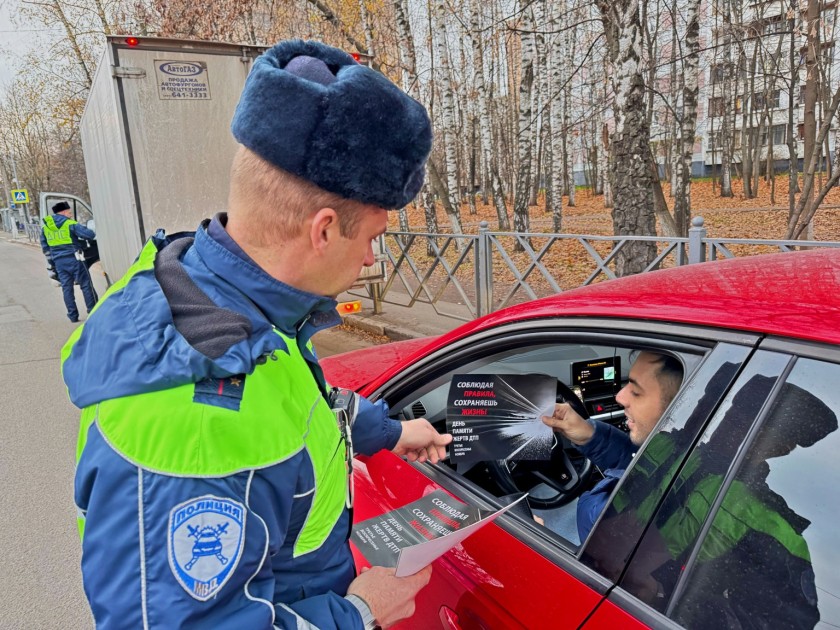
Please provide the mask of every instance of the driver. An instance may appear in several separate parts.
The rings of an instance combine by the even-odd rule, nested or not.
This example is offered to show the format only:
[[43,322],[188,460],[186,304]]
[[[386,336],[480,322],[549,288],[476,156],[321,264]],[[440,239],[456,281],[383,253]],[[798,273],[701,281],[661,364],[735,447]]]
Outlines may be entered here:
[[616,401],[623,406],[629,434],[609,424],[591,419],[584,419],[566,403],[557,404],[551,417],[543,416],[543,422],[562,434],[580,449],[583,454],[602,470],[604,477],[593,489],[581,495],[577,505],[577,526],[581,542],[585,539],[606,504],[610,494],[631,460],[638,447],[645,441],[676,394],[682,382],[683,370],[679,361],[671,356],[648,351],[641,351],[636,355],[629,373],[629,382],[617,394]]

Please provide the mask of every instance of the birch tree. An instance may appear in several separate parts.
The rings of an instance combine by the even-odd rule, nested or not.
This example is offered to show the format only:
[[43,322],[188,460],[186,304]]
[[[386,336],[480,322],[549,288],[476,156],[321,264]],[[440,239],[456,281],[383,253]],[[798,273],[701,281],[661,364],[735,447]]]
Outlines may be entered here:
[[721,186],[720,191],[721,197],[728,198],[733,197],[731,177],[733,157],[733,134],[734,130],[735,102],[732,88],[736,73],[735,67],[732,60],[732,45],[731,0],[720,0],[722,4],[722,12],[723,23],[722,32],[724,40],[723,53],[723,104],[721,124],[719,136],[721,148]]
[[[530,5],[534,27],[534,80],[532,86],[532,120],[530,126],[532,138],[532,166],[530,206],[536,206],[543,172],[543,161],[546,154],[546,133],[550,131],[550,122],[548,118],[548,81],[549,77],[548,58],[544,28],[546,22],[545,9],[546,0],[534,0]],[[550,174],[546,168],[545,179],[550,181]],[[546,186],[546,203],[551,190]]]
[[[819,23],[820,13],[820,0],[808,0],[805,25],[806,31],[805,78],[804,99],[804,121],[803,125],[804,139],[804,155],[807,163],[811,164],[814,168],[806,168],[804,174],[805,178],[813,177],[816,166],[820,161],[820,152],[821,142],[817,142],[817,106],[820,81],[818,65],[821,51],[821,43]],[[803,189],[797,209],[790,208],[788,233],[794,235],[797,231],[789,225],[797,221],[796,214],[808,216],[814,201],[813,195],[814,188],[813,183],[803,182]],[[803,230],[797,230],[799,236],[807,233]]]
[[[420,96],[417,82],[416,61],[416,54],[414,46],[414,42],[407,10],[406,0],[393,0],[393,5],[399,55],[401,80],[403,91],[416,98]],[[408,216],[405,208],[400,208],[398,215],[400,231],[406,232],[410,231]],[[431,232],[431,225],[427,223],[427,230]],[[428,187],[428,181],[423,186]],[[436,218],[434,224],[437,228]]]
[[549,113],[553,160],[550,165],[551,173],[550,181],[551,187],[551,207],[547,209],[551,212],[553,230],[557,233],[562,232],[562,198],[564,191],[564,174],[566,158],[564,147],[565,134],[564,123],[564,97],[561,101],[561,93],[565,98],[565,70],[567,62],[564,53],[564,38],[561,34],[563,18],[566,13],[566,1],[562,0],[552,3],[549,18],[550,31],[552,35],[549,47],[550,87]]
[[[562,110],[563,132],[561,139],[562,159],[562,187],[567,196],[568,207],[576,207],[576,194],[573,167],[573,161],[570,157],[568,136],[572,128],[571,121],[572,77],[569,73],[563,72],[563,80],[562,93],[557,96],[562,97],[561,104]],[[562,37],[564,49],[569,53],[572,59],[576,59],[576,27],[574,23],[574,14],[570,12],[569,2],[564,2],[562,6],[567,13],[566,26]]]
[[[519,27],[521,52],[520,59],[519,109],[517,133],[517,150],[518,164],[514,204],[514,232],[527,233],[530,229],[530,220],[528,209],[531,187],[532,136],[531,132],[532,118],[532,88],[534,80],[535,48],[533,21],[530,5],[522,9]],[[521,244],[517,243],[517,249],[522,249]]]
[[506,231],[510,229],[510,224],[501,180],[498,171],[497,162],[493,155],[491,121],[488,91],[485,84],[484,43],[481,0],[470,0],[471,14],[471,41],[473,52],[473,62],[475,78],[475,86],[478,98],[479,109],[478,113],[480,141],[482,159],[492,191],[492,198],[497,217],[499,231]]
[[[641,54],[641,26],[638,0],[596,0],[604,27],[612,70],[612,85],[614,96],[613,110],[615,122],[615,131],[611,140],[612,184],[614,197],[613,226],[616,235],[655,235],[651,170],[649,166],[652,162],[649,145],[650,133],[646,115],[645,92]],[[656,255],[655,243],[643,242],[628,242],[616,255],[616,275],[623,276],[641,272],[653,261]]]
[[454,234],[462,234],[459,209],[457,173],[456,142],[453,133],[456,127],[454,93],[448,59],[447,48],[446,13],[444,0],[434,0],[434,29],[432,37],[436,53],[437,66],[436,71],[436,81],[441,97],[441,105],[443,126],[439,133],[439,137],[442,142],[445,157],[444,164],[446,191],[450,205],[447,212],[451,228]]
[[691,209],[691,168],[696,132],[699,62],[699,18],[700,0],[690,0],[685,8],[686,29],[684,38],[685,56],[683,75],[683,90],[680,120],[680,145],[679,158],[676,163],[676,187],[674,203],[674,219],[678,235],[687,237],[690,225]]

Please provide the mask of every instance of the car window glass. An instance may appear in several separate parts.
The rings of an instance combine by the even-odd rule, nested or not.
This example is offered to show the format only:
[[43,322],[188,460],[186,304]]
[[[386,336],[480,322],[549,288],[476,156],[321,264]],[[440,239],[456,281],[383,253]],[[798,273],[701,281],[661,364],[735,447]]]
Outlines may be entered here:
[[[449,360],[444,369],[424,382],[419,382],[387,398],[391,409],[405,419],[424,417],[443,430],[446,417],[447,400],[452,374],[549,374],[579,393],[573,375],[582,362],[602,358],[612,359],[614,365],[620,368],[620,382],[611,393],[612,401],[603,398],[605,391],[587,384],[583,389],[593,390],[597,400],[590,400],[584,395],[584,405],[595,418],[621,428],[625,422],[622,407],[615,403],[614,395],[627,380],[632,361],[633,343],[644,344],[643,340],[626,339],[627,345],[607,345],[594,334],[591,340],[543,342],[507,347],[495,345],[479,358],[474,352],[461,361]],[[533,462],[496,460],[470,466],[457,465],[456,471],[463,479],[497,497],[503,497],[524,491],[529,492],[529,503],[535,515],[542,518],[546,529],[566,548],[576,550],[579,544],[576,516],[576,502],[579,494],[598,481],[600,473],[577,449],[558,440],[550,462]],[[704,356],[698,348],[696,354],[681,352],[678,357],[686,373],[692,373]],[[560,487],[571,488],[566,498],[556,500]],[[559,467],[568,466],[568,475]],[[569,461],[554,461],[561,460],[565,453]]]
[[[653,523],[648,527],[620,584],[623,589],[660,611],[664,610],[679,578],[681,568],[687,559],[723,478],[744,438],[774,385],[790,360],[786,355],[759,350],[753,357],[706,427],[687,425],[686,429],[661,434],[650,441],[649,447],[660,439],[665,445],[672,441],[683,443],[687,440],[689,449],[699,443],[684,464],[669,463],[669,477],[662,479],[659,486],[650,490],[658,502],[667,486],[667,493],[661,506],[651,506],[651,499],[642,493],[644,485],[637,492],[626,491],[628,506],[616,521],[633,524],[626,529],[645,527],[652,513],[652,507],[656,509]],[[620,532],[616,530],[613,535],[613,541],[620,541]],[[639,462],[638,470],[645,470],[648,466],[641,466],[646,457]],[[628,547],[636,540],[623,543]],[[614,542],[614,549],[621,543]]]
[[75,213],[76,221],[85,226],[88,226],[89,221],[93,220],[93,217],[89,210],[81,203],[76,200],[73,200],[73,204],[75,207]]
[[840,413],[840,365],[809,359],[799,359],[780,389],[770,409],[749,441],[741,464],[725,491],[710,526],[705,528],[699,549],[693,554],[669,615],[687,627],[786,627],[807,628],[840,626],[840,573],[838,569],[837,524],[840,520],[840,502],[836,500],[840,478],[838,417]]
[[720,343],[709,355],[695,373],[683,386],[680,393],[666,412],[655,431],[641,449],[586,543],[580,558],[589,566],[611,580],[617,581],[649,520],[682,462],[749,354],[750,348]]

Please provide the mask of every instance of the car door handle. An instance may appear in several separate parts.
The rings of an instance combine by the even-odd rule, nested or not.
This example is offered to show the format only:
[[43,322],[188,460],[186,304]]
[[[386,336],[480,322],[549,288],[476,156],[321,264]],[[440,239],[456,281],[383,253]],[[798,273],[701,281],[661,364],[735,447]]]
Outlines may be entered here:
[[443,605],[439,611],[439,617],[443,628],[447,630],[461,630],[458,614],[447,606]]

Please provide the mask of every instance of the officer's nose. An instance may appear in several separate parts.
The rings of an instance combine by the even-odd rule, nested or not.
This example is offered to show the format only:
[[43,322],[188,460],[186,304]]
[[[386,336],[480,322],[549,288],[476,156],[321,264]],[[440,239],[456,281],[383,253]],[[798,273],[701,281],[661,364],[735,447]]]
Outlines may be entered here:
[[366,254],[364,259],[363,264],[366,267],[372,266],[375,261],[375,255],[373,249],[373,245],[374,241],[372,239],[368,245]]

